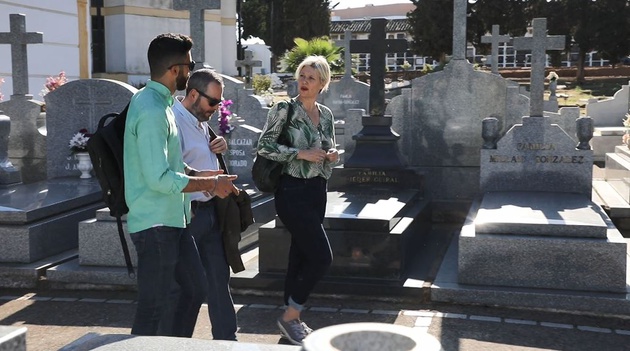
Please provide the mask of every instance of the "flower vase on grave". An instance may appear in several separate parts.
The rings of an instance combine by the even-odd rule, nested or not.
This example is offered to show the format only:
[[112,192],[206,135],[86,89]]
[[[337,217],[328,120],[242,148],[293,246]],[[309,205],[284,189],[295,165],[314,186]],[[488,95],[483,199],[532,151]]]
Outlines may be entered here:
[[92,177],[90,173],[90,172],[93,168],[93,166],[88,152],[80,152],[75,154],[76,156],[77,161],[78,159],[77,169],[81,171],[81,175],[80,178],[83,179],[87,179]]

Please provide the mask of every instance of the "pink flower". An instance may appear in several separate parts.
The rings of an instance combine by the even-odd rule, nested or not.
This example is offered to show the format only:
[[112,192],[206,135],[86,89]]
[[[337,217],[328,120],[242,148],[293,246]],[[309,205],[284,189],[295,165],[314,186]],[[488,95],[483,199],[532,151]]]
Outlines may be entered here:
[[233,100],[226,100],[221,103],[219,110],[220,115],[219,122],[219,130],[221,135],[223,136],[230,133],[234,128],[229,122],[232,115],[232,113],[229,108],[233,104]]

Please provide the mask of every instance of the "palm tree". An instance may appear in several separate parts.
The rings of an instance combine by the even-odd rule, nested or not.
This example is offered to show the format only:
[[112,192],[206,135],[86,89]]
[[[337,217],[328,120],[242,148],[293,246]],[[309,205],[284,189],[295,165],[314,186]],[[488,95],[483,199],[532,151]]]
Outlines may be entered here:
[[282,66],[281,70],[285,72],[295,72],[300,63],[308,56],[313,55],[319,55],[325,57],[331,68],[332,73],[343,73],[343,64],[341,56],[342,47],[339,47],[330,41],[328,37],[322,36],[323,37],[314,38],[308,41],[302,38],[295,38],[294,40],[295,46],[282,57],[281,62]]

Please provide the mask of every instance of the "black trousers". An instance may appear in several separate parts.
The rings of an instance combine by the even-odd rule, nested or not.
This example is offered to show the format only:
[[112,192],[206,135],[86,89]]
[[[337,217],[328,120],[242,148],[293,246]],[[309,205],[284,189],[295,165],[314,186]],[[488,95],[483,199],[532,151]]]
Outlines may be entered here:
[[282,175],[279,186],[275,194],[275,203],[277,214],[291,234],[291,241],[287,271],[285,283],[284,300],[285,304],[289,305],[289,298],[299,305],[303,305],[316,285],[326,273],[332,262],[332,253],[328,238],[322,224],[324,218],[327,199],[327,181],[323,178],[301,179],[286,175]]

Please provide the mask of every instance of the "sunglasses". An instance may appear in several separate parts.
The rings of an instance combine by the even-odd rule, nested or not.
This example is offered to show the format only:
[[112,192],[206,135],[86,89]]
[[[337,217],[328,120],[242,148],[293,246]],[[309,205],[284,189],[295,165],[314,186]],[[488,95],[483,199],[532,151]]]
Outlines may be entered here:
[[223,101],[224,100],[220,99],[213,98],[202,92],[198,90],[197,91],[199,94],[207,99],[210,106],[211,107],[213,107],[217,105]]
[[168,67],[168,69],[170,69],[175,66],[188,66],[189,70],[192,71],[194,70],[196,63],[194,60],[189,63],[182,63],[174,64]]

